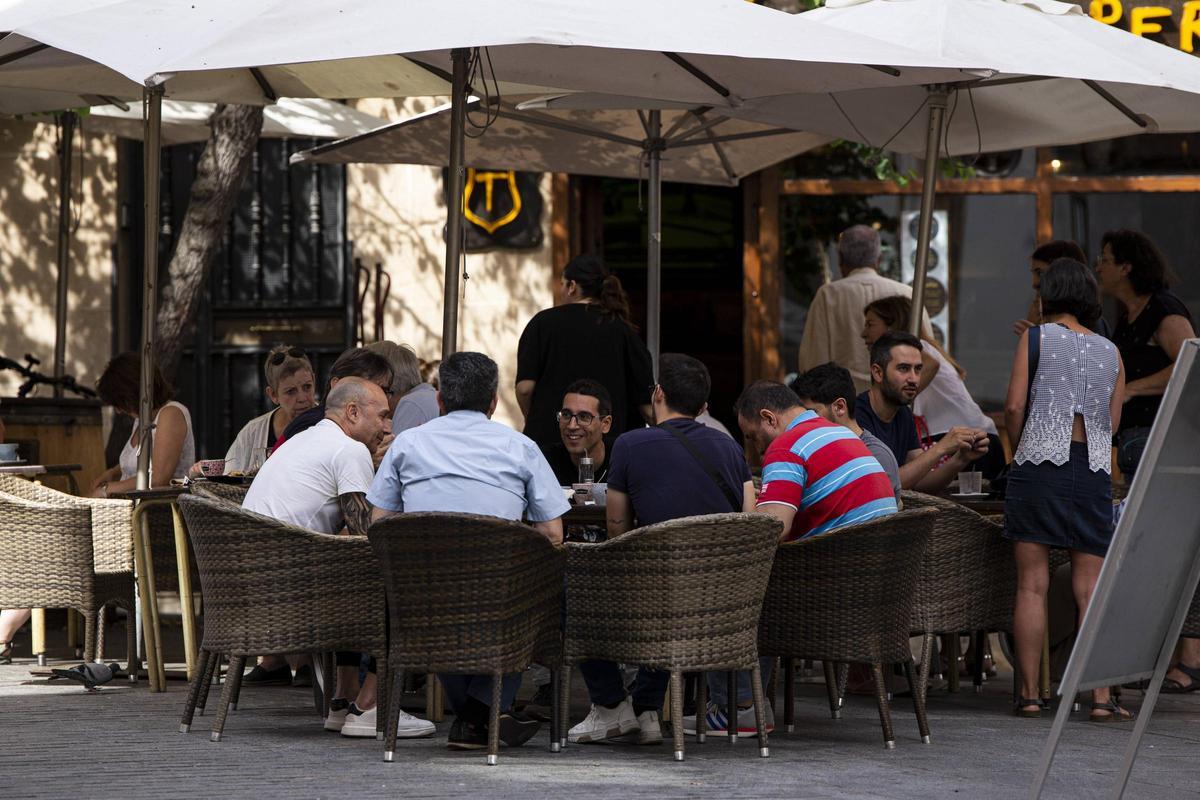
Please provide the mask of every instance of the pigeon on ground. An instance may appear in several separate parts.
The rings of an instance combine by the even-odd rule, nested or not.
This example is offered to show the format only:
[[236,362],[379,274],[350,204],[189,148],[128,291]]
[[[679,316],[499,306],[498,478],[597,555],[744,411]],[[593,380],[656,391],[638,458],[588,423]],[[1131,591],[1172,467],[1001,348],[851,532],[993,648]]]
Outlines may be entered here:
[[50,671],[54,676],[75,681],[82,683],[88,692],[97,691],[97,687],[112,680],[119,669],[119,665],[115,662],[107,665],[98,663],[83,663],[71,669],[63,669],[55,668]]

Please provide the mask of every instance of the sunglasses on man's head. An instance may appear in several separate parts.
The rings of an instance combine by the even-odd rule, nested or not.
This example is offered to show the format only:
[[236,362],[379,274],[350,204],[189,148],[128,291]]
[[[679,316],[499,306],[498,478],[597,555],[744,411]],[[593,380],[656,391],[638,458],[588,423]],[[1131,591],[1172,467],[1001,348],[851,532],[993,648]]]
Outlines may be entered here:
[[280,350],[273,353],[269,359],[269,363],[274,366],[280,365],[288,358],[306,358],[305,351],[295,347],[291,347],[284,350]]

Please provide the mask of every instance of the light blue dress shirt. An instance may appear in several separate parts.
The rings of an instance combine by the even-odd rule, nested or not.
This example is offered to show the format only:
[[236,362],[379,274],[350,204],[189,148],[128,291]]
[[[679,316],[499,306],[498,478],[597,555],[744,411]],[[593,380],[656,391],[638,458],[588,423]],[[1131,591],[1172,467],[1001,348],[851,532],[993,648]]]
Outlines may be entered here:
[[548,521],[562,516],[570,507],[550,466],[533,440],[475,411],[454,411],[399,434],[386,452],[366,499],[373,505],[394,512],[455,512],[488,515],[511,520]]

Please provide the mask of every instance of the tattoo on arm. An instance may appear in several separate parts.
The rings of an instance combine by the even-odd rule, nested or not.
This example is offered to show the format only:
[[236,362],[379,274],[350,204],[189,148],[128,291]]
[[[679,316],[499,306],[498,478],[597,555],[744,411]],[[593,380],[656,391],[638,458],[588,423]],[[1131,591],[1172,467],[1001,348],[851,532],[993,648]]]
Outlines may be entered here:
[[352,534],[365,535],[370,524],[372,508],[364,493],[358,492],[352,492],[338,496],[339,503],[347,529]]

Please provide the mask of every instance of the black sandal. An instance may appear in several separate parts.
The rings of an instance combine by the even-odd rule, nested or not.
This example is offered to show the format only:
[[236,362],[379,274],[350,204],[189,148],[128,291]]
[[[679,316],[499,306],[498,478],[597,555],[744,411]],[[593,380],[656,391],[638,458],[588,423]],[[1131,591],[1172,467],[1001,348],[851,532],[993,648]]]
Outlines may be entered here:
[[[1047,703],[1040,698],[1019,698],[1014,704],[1014,715],[1019,717],[1030,718],[1040,718],[1042,711],[1047,707]],[[1037,706],[1036,710],[1025,708],[1028,706]]]
[[1170,694],[1186,694],[1200,689],[1200,667],[1189,667],[1181,662],[1174,664],[1172,668],[1178,670],[1188,676],[1189,682],[1185,685],[1172,678],[1164,678],[1160,692]]
[[1114,701],[1098,704],[1093,703],[1091,711],[1088,718],[1090,722],[1104,724],[1133,721],[1137,715],[1121,706]]
[[0,648],[0,665],[8,665],[12,664],[13,643],[10,641],[6,642],[0,642],[1,647]]

